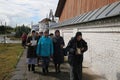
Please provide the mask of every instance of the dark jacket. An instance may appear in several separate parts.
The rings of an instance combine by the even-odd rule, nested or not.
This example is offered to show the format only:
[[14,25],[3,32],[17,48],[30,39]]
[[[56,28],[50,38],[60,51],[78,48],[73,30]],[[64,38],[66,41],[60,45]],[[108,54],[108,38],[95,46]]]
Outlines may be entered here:
[[[87,51],[88,47],[86,42],[82,39],[79,41],[78,41],[74,38],[72,38],[69,42],[66,48],[66,49],[69,53],[68,60],[70,64],[71,65],[75,65],[73,66],[81,64],[83,62],[83,53],[86,51]],[[85,49],[81,51],[82,54],[78,55],[76,55],[76,50],[78,45],[80,47],[78,48],[83,48]]]
[[[37,57],[36,53],[36,49],[37,45],[33,46],[29,45],[27,45],[28,47],[27,54],[27,58],[36,58]],[[30,43],[32,40],[32,36],[29,36],[27,39],[27,43]],[[35,41],[36,40],[39,38],[35,37]]]
[[54,63],[58,63],[57,64],[65,62],[64,61],[64,51],[62,47],[61,49],[61,45],[65,46],[63,45],[65,45],[64,42],[63,37],[59,36],[61,37],[55,37],[53,38],[54,52],[53,57]]

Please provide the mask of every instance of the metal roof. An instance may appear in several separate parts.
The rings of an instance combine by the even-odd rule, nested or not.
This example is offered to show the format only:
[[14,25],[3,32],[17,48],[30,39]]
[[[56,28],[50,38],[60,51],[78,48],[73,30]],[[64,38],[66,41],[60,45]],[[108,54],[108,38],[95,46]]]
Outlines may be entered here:
[[91,11],[87,13],[85,13],[81,15],[75,17],[68,20],[66,20],[64,21],[51,26],[52,27],[59,27],[69,25],[75,24],[79,24],[85,22],[94,21],[92,20],[97,20],[110,17],[120,15],[120,1],[116,1],[118,2],[115,2],[111,4],[105,6],[101,8],[97,9],[93,11]]

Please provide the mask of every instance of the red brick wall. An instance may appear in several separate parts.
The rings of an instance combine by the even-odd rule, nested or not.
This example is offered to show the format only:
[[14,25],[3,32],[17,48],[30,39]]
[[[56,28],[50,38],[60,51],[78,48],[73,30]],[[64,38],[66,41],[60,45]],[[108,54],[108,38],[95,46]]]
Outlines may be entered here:
[[98,8],[102,7],[108,4],[110,4],[116,1],[120,1],[118,0],[66,0],[66,1],[62,14],[61,12],[60,21],[64,21],[65,20],[76,16],[90,11],[93,10],[97,9]]

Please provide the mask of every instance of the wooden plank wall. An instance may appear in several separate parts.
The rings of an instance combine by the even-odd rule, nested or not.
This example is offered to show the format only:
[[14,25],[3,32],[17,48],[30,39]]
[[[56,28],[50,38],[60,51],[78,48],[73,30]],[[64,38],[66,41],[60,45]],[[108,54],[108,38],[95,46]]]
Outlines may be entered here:
[[118,0],[66,0],[66,2],[62,13],[60,17],[60,21],[65,21],[63,20],[69,19],[78,15],[88,12],[92,10],[94,10],[98,8],[102,7],[108,4],[110,4],[116,1],[120,1]]

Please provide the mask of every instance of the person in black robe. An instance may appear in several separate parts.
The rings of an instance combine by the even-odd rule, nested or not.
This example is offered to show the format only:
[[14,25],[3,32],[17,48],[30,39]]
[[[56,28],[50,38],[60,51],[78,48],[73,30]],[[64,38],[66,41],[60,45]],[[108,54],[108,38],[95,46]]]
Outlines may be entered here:
[[64,53],[63,48],[65,44],[64,43],[63,37],[60,36],[60,31],[58,30],[55,31],[55,36],[53,38],[54,51],[53,58],[54,63],[55,67],[55,71],[58,73],[61,72],[60,67],[60,66],[64,61]]
[[84,52],[87,51],[88,48],[87,43],[84,39],[83,41],[82,34],[81,32],[77,32],[75,36],[75,37],[72,38],[69,42],[66,48],[66,49],[69,53],[68,57],[68,61],[70,65],[70,80],[82,80],[82,65]]

